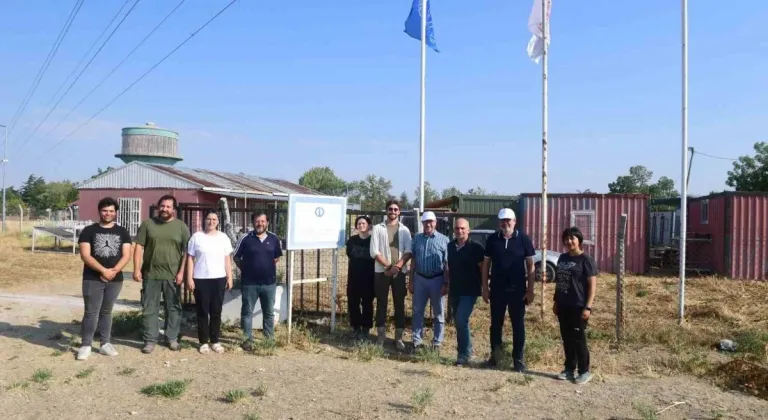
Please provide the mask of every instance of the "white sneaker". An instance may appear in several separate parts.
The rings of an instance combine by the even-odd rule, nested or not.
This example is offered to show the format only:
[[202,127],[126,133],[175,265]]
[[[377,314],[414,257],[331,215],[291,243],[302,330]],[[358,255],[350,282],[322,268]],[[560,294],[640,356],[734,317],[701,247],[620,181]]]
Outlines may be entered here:
[[102,345],[101,344],[99,351],[100,354],[112,357],[118,356],[118,353],[111,343],[106,343]]
[[199,347],[199,352],[202,354],[206,354],[210,352],[210,349],[208,344],[204,344]]
[[77,353],[76,360],[81,361],[87,360],[90,355],[92,350],[90,346],[84,346],[79,349]]
[[211,345],[211,349],[215,352],[219,354],[224,353],[225,351],[224,347],[219,343],[215,343]]

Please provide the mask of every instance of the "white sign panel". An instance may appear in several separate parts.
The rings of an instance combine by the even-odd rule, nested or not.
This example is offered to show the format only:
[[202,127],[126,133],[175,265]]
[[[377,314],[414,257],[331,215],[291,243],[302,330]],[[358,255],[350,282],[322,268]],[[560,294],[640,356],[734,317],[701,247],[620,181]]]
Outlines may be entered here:
[[289,198],[288,221],[286,249],[290,250],[313,249],[331,249],[344,247],[345,238],[347,198],[342,197],[290,194]]

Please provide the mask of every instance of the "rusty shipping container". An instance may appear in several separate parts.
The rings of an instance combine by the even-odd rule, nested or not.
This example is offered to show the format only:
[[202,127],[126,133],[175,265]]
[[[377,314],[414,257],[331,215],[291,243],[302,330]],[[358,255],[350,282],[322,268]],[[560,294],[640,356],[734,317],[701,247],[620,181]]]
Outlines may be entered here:
[[[617,253],[617,237],[620,215],[628,214],[626,237],[626,271],[632,273],[646,273],[648,268],[647,255],[649,196],[640,194],[550,194],[548,198],[548,249],[560,252],[565,251],[560,237],[564,230],[571,226],[578,226],[584,234],[584,250],[595,259],[601,272],[615,272],[615,260]],[[542,243],[541,194],[521,194],[518,205],[518,226],[526,233],[530,235],[536,247],[541,248]]]
[[738,279],[768,280],[768,194],[757,192],[725,192],[693,199],[689,202],[687,260],[689,268],[701,266],[728,277]]

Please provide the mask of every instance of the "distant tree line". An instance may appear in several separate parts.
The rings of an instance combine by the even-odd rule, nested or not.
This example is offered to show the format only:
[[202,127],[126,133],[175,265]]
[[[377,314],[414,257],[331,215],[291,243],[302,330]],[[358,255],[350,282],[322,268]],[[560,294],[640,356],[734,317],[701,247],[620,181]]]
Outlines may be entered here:
[[[337,176],[330,167],[315,167],[306,171],[299,179],[299,184],[303,186],[324,194],[338,196],[347,196],[351,202],[360,204],[363,210],[382,210],[387,200],[394,198],[399,199],[402,208],[413,208],[419,206],[419,186],[414,191],[412,200],[405,190],[397,196],[391,194],[392,182],[384,177],[370,174],[360,180],[346,181]],[[441,192],[434,189],[429,182],[425,182],[424,189],[424,199],[426,203],[453,196],[470,195],[499,195],[494,191],[490,193],[480,187],[472,188],[464,192],[455,187],[444,188]]]
[[7,214],[12,215],[19,215],[19,204],[24,208],[25,213],[29,213],[30,210],[36,214],[41,215],[46,213],[49,208],[51,211],[66,209],[70,204],[78,199],[78,191],[75,184],[67,180],[55,182],[46,182],[43,177],[37,177],[32,173],[19,189],[12,187],[6,188],[6,206]]

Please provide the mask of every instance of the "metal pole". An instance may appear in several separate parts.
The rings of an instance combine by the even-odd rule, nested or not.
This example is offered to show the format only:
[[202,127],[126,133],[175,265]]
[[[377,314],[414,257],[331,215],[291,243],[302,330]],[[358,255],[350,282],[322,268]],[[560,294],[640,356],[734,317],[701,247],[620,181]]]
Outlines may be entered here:
[[547,273],[546,267],[548,242],[548,216],[547,179],[548,165],[547,161],[548,145],[548,35],[548,0],[542,0],[542,29],[543,45],[542,68],[542,206],[541,210],[542,224],[542,256],[540,264],[542,274],[541,279],[541,318],[544,319],[545,313],[545,288]]
[[337,298],[337,283],[338,265],[338,249],[334,248],[332,255],[332,296],[331,321],[331,332],[335,332],[336,322],[336,309],[338,301]]
[[425,184],[425,145],[426,127],[425,123],[426,117],[426,108],[425,104],[426,96],[426,50],[427,46],[426,42],[427,12],[427,0],[422,0],[421,9],[421,52],[420,97],[420,153],[419,176],[419,209],[422,214],[424,210],[424,202],[425,194],[424,190]]
[[293,293],[294,271],[294,257],[295,251],[291,250],[287,250],[288,267],[287,280],[285,286],[285,290],[287,302],[287,342],[290,343],[292,330],[292,309]]
[[687,218],[687,196],[688,192],[687,181],[688,122],[688,13],[687,0],[682,0],[682,116],[681,181],[680,236],[679,256],[680,260],[679,265],[679,300],[678,323],[682,325],[684,323],[685,309],[685,292],[686,258]]
[[2,231],[4,234],[7,230],[6,217],[6,188],[5,184],[6,176],[6,168],[8,163],[7,154],[8,132],[8,127],[4,125],[0,125],[4,128],[4,138],[3,157],[2,162],[3,166],[2,183]]

